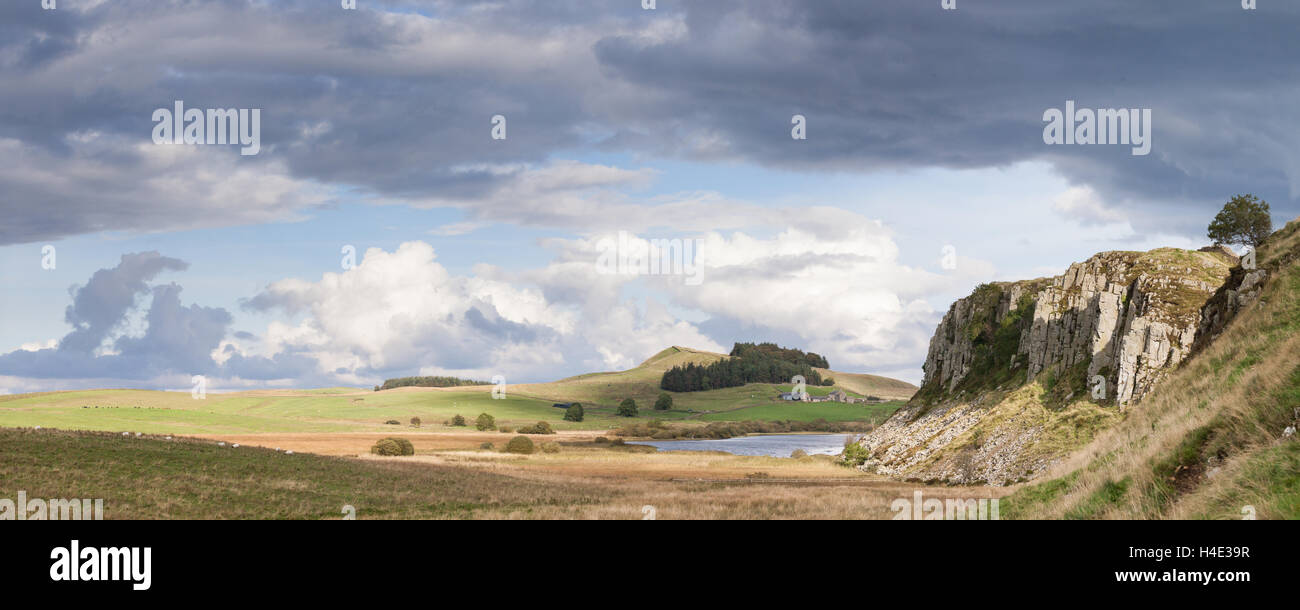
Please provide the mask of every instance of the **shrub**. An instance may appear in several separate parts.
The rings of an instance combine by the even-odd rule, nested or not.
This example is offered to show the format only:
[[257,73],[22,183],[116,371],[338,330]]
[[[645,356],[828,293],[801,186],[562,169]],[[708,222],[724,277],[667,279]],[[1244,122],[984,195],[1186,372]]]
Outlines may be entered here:
[[791,453],[790,457],[796,459],[804,458],[808,455],[806,451],[802,449],[796,449]]
[[822,385],[825,386],[834,386],[835,384],[834,379],[829,377],[828,377],[823,380]]
[[840,457],[839,464],[850,467],[857,467],[862,465],[871,455],[869,450],[865,447],[855,442],[856,443],[846,444],[843,452]]
[[486,413],[481,413],[476,420],[476,428],[480,431],[488,431],[495,430],[496,428],[495,418],[491,415]]
[[371,449],[371,453],[378,455],[389,456],[409,456],[415,453],[412,443],[407,439],[391,437],[379,440]]
[[566,421],[578,422],[582,422],[585,417],[584,409],[580,403],[574,403],[567,408],[563,419]]
[[457,427],[463,427],[467,426],[466,420],[461,414],[456,414],[451,421],[451,425]]
[[412,417],[410,420],[410,424],[415,427],[420,427],[421,423],[421,419],[418,417]]
[[599,436],[592,441],[596,444],[607,444],[610,442],[609,439],[603,436]]
[[527,436],[516,436],[509,441],[504,450],[511,453],[526,454],[532,454],[535,450],[533,442]]
[[540,421],[533,425],[519,428],[518,432],[521,434],[529,434],[550,435],[555,433],[550,424],[544,421]]
[[541,448],[542,452],[550,454],[558,453],[560,451],[560,447],[558,443],[554,442],[547,442],[542,444]]
[[509,433],[513,432],[513,428],[509,426],[499,426],[498,428],[498,432],[505,433]]
[[494,444],[491,442],[485,442],[480,445],[480,449],[485,450],[490,450],[494,449]]
[[638,414],[638,409],[635,401],[631,398],[626,398],[621,403],[617,411],[617,415],[623,417],[636,417]]
[[673,398],[668,392],[661,392],[654,405],[655,410],[663,411],[670,410],[673,405]]
[[387,420],[389,421],[385,421],[386,425],[400,425],[400,422],[397,420]]
[[391,439],[382,439],[375,444],[370,450],[372,454],[384,456],[397,456],[401,455],[401,446]]

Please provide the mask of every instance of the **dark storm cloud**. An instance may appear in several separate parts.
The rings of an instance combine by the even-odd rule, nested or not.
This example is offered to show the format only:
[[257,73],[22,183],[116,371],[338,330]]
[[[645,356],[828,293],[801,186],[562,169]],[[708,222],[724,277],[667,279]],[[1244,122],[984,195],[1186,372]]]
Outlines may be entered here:
[[[957,11],[942,11],[937,0],[762,0],[660,1],[656,11],[642,11],[636,1],[362,2],[363,10],[342,11],[335,2],[170,2],[119,0],[82,11],[64,2],[58,11],[39,11],[39,2],[7,2],[0,12],[0,147],[12,161],[0,174],[1,244],[109,229],[146,230],[269,220],[323,202],[318,195],[232,202],[168,187],[206,167],[356,189],[361,193],[391,199],[483,201],[518,168],[588,144],[607,150],[703,160],[726,159],[808,171],[925,167],[982,168],[1034,160],[1049,162],[1072,182],[1093,186],[1109,203],[1128,205],[1136,224],[1194,232],[1206,213],[1233,193],[1250,191],[1269,199],[1281,215],[1300,213],[1300,132],[1292,110],[1300,88],[1300,5],[1264,2],[1257,11],[1243,11],[1237,1],[1064,2],[959,0]],[[214,146],[180,162],[159,161],[148,153],[151,111],[178,98],[193,107],[263,108],[263,153],[253,158]],[[1083,107],[1152,108],[1155,128],[1151,155],[1132,157],[1128,147],[1047,147],[1042,140],[1042,113],[1069,99]],[[489,139],[489,117],[508,116],[509,140]],[[808,141],[788,137],[793,113],[808,116]],[[385,7],[431,17],[378,12]]]

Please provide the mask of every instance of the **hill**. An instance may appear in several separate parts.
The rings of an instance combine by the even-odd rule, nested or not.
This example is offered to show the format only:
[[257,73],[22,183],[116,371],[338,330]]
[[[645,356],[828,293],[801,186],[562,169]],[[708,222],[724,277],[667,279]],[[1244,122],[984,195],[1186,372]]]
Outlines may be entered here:
[[1009,484],[1033,478],[1107,428],[1125,419],[1126,412],[1191,354],[1202,325],[1202,309],[1232,277],[1237,256],[1219,247],[1194,251],[1166,248],[1143,252],[1105,252],[1070,266],[1060,277],[983,285],[951,306],[931,340],[922,387],[913,400],[861,442],[871,455],[863,467],[894,476],[959,483]]
[[[512,385],[508,389],[521,395],[559,401],[615,405],[624,398],[631,397],[644,407],[649,407],[661,392],[659,384],[664,372],[674,367],[689,364],[705,365],[730,358],[728,355],[683,347],[673,346],[652,356],[635,368],[623,371],[586,374],[549,383]],[[707,391],[673,393],[675,405],[679,408],[699,410],[713,410],[735,401],[747,404],[751,395],[767,403],[777,391],[778,384],[755,384]],[[863,396],[872,395],[888,400],[907,400],[917,391],[916,386],[899,380],[872,375],[836,372],[828,369],[817,370],[836,379],[836,386]]]

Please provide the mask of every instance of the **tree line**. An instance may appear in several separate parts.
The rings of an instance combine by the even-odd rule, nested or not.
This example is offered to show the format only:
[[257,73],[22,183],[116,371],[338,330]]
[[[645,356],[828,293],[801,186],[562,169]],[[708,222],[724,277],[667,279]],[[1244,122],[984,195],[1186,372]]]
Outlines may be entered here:
[[767,342],[758,344],[750,343],[735,343],[730,353],[732,357],[755,359],[771,358],[797,364],[802,364],[813,367],[830,369],[830,365],[824,357],[812,352],[805,352],[792,348],[782,348],[774,343]]
[[386,390],[401,387],[451,387],[485,385],[492,385],[488,382],[479,381],[443,376],[414,376],[389,379],[385,380],[382,386],[375,386],[375,391]]
[[665,372],[661,380],[661,389],[678,392],[701,391],[740,386],[750,383],[790,383],[792,378],[797,375],[803,376],[809,385],[823,385],[823,378],[813,367],[830,368],[825,358],[813,353],[806,353],[800,350],[781,348],[772,343],[754,344],[736,343],[731,353],[732,358],[705,365],[690,363],[684,366],[676,366]]

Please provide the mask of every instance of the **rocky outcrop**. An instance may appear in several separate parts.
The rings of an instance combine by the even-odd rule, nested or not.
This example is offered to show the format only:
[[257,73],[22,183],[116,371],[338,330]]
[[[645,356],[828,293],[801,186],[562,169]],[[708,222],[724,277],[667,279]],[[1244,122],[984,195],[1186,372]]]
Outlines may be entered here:
[[1031,381],[1046,369],[1066,370],[1086,363],[1085,377],[1102,376],[1107,382],[1106,400],[1122,405],[1139,400],[1164,371],[1182,361],[1191,350],[1201,324],[1201,308],[1224,283],[1237,259],[1229,252],[1214,250],[1191,251],[1164,249],[1148,252],[1106,252],[1070,266],[1065,274],[1048,280],[982,285],[974,294],[953,304],[931,341],[922,388],[935,384],[953,393],[969,373],[981,338],[987,343],[989,327],[997,331],[1018,311],[1023,315],[1015,358],[1006,366],[1025,369],[1025,381]]
[[[1075,421],[1085,413],[1089,422],[1100,425],[1112,418],[1116,409],[1136,403],[1168,371],[1189,356],[1204,325],[1202,309],[1221,289],[1238,259],[1228,250],[1208,247],[1199,251],[1160,249],[1149,252],[1106,252],[1070,266],[1063,275],[1047,279],[983,285],[951,306],[932,338],[924,367],[924,381],[916,398],[861,441],[873,454],[868,466],[887,474],[957,481],[1007,482],[1029,476],[1046,466],[1070,439],[1062,439],[1052,427],[1067,410]],[[1053,438],[1052,451],[1036,446]]]

